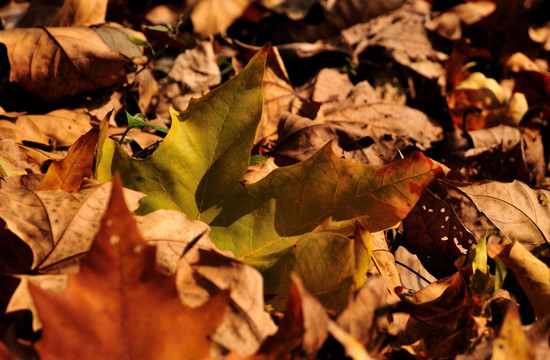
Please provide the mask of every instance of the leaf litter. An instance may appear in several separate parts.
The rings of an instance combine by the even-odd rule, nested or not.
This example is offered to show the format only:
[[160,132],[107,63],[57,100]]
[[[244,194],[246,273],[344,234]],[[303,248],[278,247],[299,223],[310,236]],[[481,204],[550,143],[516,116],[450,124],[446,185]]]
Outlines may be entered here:
[[546,358],[548,353],[548,177],[549,58],[545,2],[493,1],[448,3],[419,1],[231,1],[193,0],[178,4],[160,1],[141,3],[67,0],[54,3],[34,0],[30,6],[13,1],[2,7],[0,113],[0,284],[0,358],[92,358],[101,357],[250,359],[303,358],[504,358],[512,353],[518,358]]

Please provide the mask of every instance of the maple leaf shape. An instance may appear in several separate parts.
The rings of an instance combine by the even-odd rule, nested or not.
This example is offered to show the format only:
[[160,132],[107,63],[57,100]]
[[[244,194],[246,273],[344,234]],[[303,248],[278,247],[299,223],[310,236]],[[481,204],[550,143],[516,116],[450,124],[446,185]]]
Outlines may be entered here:
[[125,204],[120,179],[115,178],[110,202],[89,254],[81,263],[81,271],[76,275],[70,276],[67,287],[62,293],[47,292],[31,284],[30,289],[43,325],[42,338],[37,342],[36,347],[42,358],[89,359],[191,359],[208,358],[210,343],[208,336],[214,333],[224,314],[228,303],[228,292],[222,292],[201,307],[194,309],[184,306],[178,297],[174,275],[165,275],[155,267],[155,248],[146,244],[139,232],[135,220]]
[[[368,218],[368,230],[373,232],[390,228],[403,219],[415,204],[424,188],[434,179],[444,174],[445,167],[419,153],[413,153],[405,159],[385,166],[366,165],[342,159],[333,154],[330,142],[307,160],[294,165],[277,169],[256,183],[243,187],[240,183],[249,165],[250,152],[262,110],[262,79],[268,50],[265,46],[236,77],[197,100],[193,100],[185,112],[172,111],[172,127],[163,142],[151,156],[143,160],[133,159],[110,139],[100,140],[97,172],[99,181],[109,181],[114,172],[119,171],[127,187],[146,193],[138,213],[147,213],[161,208],[179,210],[191,218],[206,222],[212,227],[211,238],[220,249],[232,251],[237,259],[252,265],[263,273],[266,293],[285,298],[290,288],[289,272],[295,270],[303,279],[306,286],[331,308],[341,310],[347,302],[349,287],[361,270],[355,266],[364,254],[356,253],[352,234],[356,216]],[[331,217],[347,230],[313,231]]]

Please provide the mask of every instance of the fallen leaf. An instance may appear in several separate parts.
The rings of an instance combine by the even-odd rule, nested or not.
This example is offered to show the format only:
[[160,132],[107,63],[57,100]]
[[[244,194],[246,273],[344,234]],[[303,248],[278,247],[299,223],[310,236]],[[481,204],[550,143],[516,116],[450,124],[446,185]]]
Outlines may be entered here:
[[535,358],[531,346],[531,345],[527,339],[522,327],[521,319],[517,309],[515,306],[510,306],[507,311],[498,336],[493,343],[493,349],[492,360],[499,360],[511,359],[518,360],[529,360]]
[[398,301],[388,293],[386,281],[381,276],[372,276],[367,279],[367,282],[352,295],[346,308],[339,316],[337,320],[337,324],[361,344],[367,348],[369,354],[381,354],[390,339],[388,329],[391,323],[391,316],[381,313],[377,310],[394,304]]
[[[293,42],[313,42],[319,39],[325,39],[336,35],[340,31],[350,27],[358,23],[364,22],[382,15],[400,7],[404,4],[404,0],[372,1],[366,2],[354,0],[328,1],[303,1],[286,1],[275,7],[274,10],[285,13],[292,21],[285,21],[281,20],[275,25],[273,38],[275,42],[280,42],[284,43]],[[317,19],[313,24],[304,17],[311,10],[315,15]],[[316,7],[311,6],[316,3],[320,4]]]
[[396,298],[398,298],[403,289],[396,266],[394,255],[389,250],[384,232],[380,232],[371,233],[372,247],[372,263],[371,270],[377,269],[376,270],[384,280],[389,293]]
[[84,178],[91,178],[93,161],[96,147],[99,135],[99,129],[92,129],[76,141],[74,145],[70,148],[68,155],[64,159],[51,164],[45,176],[36,189],[37,191],[46,190],[61,190],[73,193],[79,190]]
[[[199,99],[191,103],[187,111],[180,113],[173,111],[174,118],[170,132],[155,152],[147,159],[135,161],[110,140],[105,141],[99,161],[98,178],[104,181],[109,179],[113,171],[120,171],[127,186],[144,191],[150,195],[141,201],[140,215],[159,208],[175,209],[183,212],[193,219],[204,221],[212,227],[211,238],[219,248],[233,252],[238,260],[242,260],[258,268],[264,276],[266,293],[279,296],[287,294],[289,286],[288,274],[293,267],[304,277],[306,286],[329,302],[331,308],[341,308],[345,305],[346,293],[354,278],[355,260],[354,242],[337,232],[309,233],[331,216],[337,221],[352,221],[356,216],[369,215],[368,227],[370,231],[378,231],[393,226],[405,216],[419,197],[421,191],[430,181],[444,174],[443,167],[418,153],[413,154],[406,159],[383,167],[360,164],[340,159],[330,151],[330,145],[326,146],[310,159],[294,166],[276,169],[260,181],[243,187],[240,182],[249,164],[250,151],[261,112],[261,77],[267,50],[263,49],[238,76]],[[322,257],[315,257],[311,254],[328,254]],[[338,250],[338,257],[331,256]],[[318,271],[323,265],[328,267]]]
[[207,37],[212,35],[223,34],[232,23],[244,13],[245,9],[249,6],[250,2],[249,0],[195,0],[192,5],[190,16],[192,22],[194,31],[202,36]]
[[95,0],[91,1],[73,0],[65,0],[59,11],[54,19],[51,23],[45,25],[52,27],[88,26],[102,24],[105,20],[108,0]]
[[58,109],[43,115],[23,115],[18,117],[15,123],[5,120],[0,120],[0,139],[13,139],[19,142],[28,141],[46,145],[53,148],[62,147],[69,147],[81,136],[91,129],[90,123],[91,119],[87,114],[64,109]]
[[398,149],[404,150],[408,147],[424,150],[429,149],[433,142],[441,140],[443,135],[442,128],[423,113],[413,108],[381,101],[372,88],[367,82],[358,83],[348,97],[337,103],[327,103],[322,105],[315,120],[293,115],[283,116],[279,125],[279,136],[275,149],[277,155],[301,161],[310,157],[330,140],[335,139],[333,148],[336,153],[347,159],[380,165],[394,158]]
[[510,239],[517,240],[536,256],[540,259],[550,259],[550,247],[549,243],[550,231],[550,207],[541,205],[537,197],[541,194],[550,195],[549,190],[541,189],[533,189],[519,181],[508,183],[491,181],[464,185],[457,185],[456,188],[470,198],[476,207],[496,226]]
[[253,268],[217,251],[201,249],[195,246],[184,254],[178,266],[177,277],[177,285],[181,300],[186,305],[194,308],[201,306],[214,296],[225,291],[229,292],[229,307],[215,333],[210,337],[214,342],[225,349],[236,351],[242,356],[249,356],[256,353],[264,339],[276,331],[276,327],[268,313],[264,310],[263,291],[263,280],[261,274]]
[[406,330],[408,343],[412,344],[418,340],[423,340],[424,351],[428,357],[442,357],[453,356],[463,351],[475,333],[475,325],[473,316],[474,302],[467,283],[459,271],[452,276],[433,283],[411,296],[406,298],[396,305],[399,311],[404,311],[410,315]]
[[4,31],[0,34],[0,42],[7,46],[10,65],[10,81],[16,82],[28,92],[48,101],[53,101],[72,96],[87,91],[100,89],[122,84],[126,79],[125,66],[130,63],[129,59],[117,52],[110,49],[93,29],[82,27],[71,27],[69,28],[39,28],[15,29]]
[[429,79],[444,79],[445,73],[440,61],[446,60],[447,55],[436,51],[428,37],[424,24],[426,18],[424,14],[415,10],[410,3],[405,5],[387,14],[379,16],[365,23],[361,23],[342,31],[342,41],[353,49],[352,57],[355,63],[359,63],[358,56],[370,47],[378,46],[387,50],[392,58],[398,63]]
[[91,359],[104,358],[178,359],[185,358],[207,358],[211,342],[208,338],[216,329],[227,307],[227,293],[223,292],[199,309],[191,309],[182,304],[177,293],[174,276],[164,274],[155,269],[155,249],[146,244],[140,234],[132,215],[126,206],[120,180],[115,178],[110,201],[91,249],[87,256],[81,261],[80,273],[69,276],[67,288],[62,293],[51,293],[34,286],[29,287],[43,325],[42,335],[35,348],[42,357]]
[[281,359],[287,357],[295,348],[300,347],[301,351],[308,357],[314,357],[323,344],[328,335],[329,319],[324,309],[317,299],[306,289],[303,283],[296,274],[291,274],[292,284],[290,291],[289,300],[282,320],[278,330],[275,334],[267,338],[258,351],[251,359]]
[[493,1],[477,1],[475,2],[468,2],[459,4],[452,7],[437,17],[431,20],[426,23],[426,28],[432,31],[436,31],[440,35],[450,40],[459,40],[462,36],[461,24],[471,25],[479,21],[494,12],[497,6]]
[[221,75],[216,56],[214,52],[213,43],[210,41],[201,41],[195,48],[186,50],[177,56],[172,68],[168,74],[169,77],[183,85],[183,91],[189,90],[193,92],[199,92],[209,90],[210,87],[217,85],[221,82]]
[[507,269],[513,272],[528,298],[538,318],[542,318],[550,313],[550,304],[548,301],[550,294],[550,281],[549,283],[550,270],[546,264],[536,257],[524,246],[518,241],[506,241],[501,244],[489,242],[488,247],[488,255],[503,262]]
[[404,247],[412,253],[417,255],[422,264],[430,273],[438,278],[442,278],[453,274],[457,271],[455,261],[466,254],[471,245],[476,243],[475,237],[462,223],[451,205],[438,197],[427,188],[413,209],[403,221],[404,233]]
[[[88,251],[95,233],[99,227],[99,216],[107,204],[111,183],[106,184],[86,184],[82,186],[79,192],[73,194],[59,191],[41,191],[21,190],[9,191],[0,189],[0,217],[5,221],[7,228],[27,244],[32,249],[33,259],[31,269],[42,272],[54,271],[60,267],[66,268],[70,264],[74,264],[76,257]],[[127,198],[133,208],[137,208],[137,201],[142,195],[132,191],[126,191]]]
[[404,289],[403,294],[419,291],[431,283],[438,280],[434,276],[429,273],[422,264],[417,256],[408,251],[405,247],[400,246],[394,253],[396,264],[401,282]]
[[503,107],[504,95],[501,86],[493,79],[484,77],[486,76],[479,72],[474,72],[465,80],[457,85],[447,96],[447,101],[450,113],[457,128],[462,129],[467,131],[483,129],[498,125],[490,116],[492,111]]

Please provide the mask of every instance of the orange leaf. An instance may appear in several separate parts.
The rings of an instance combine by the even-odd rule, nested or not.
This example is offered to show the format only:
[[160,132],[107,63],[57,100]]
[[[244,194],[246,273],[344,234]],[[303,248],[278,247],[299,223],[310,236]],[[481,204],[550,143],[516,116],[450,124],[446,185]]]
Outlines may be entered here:
[[42,338],[37,342],[36,347],[42,358],[69,359],[190,359],[208,358],[210,345],[209,334],[214,333],[224,314],[228,301],[228,293],[222,292],[200,308],[192,309],[183,305],[178,296],[173,275],[168,276],[160,272],[155,266],[155,248],[147,245],[138,230],[135,220],[125,204],[120,179],[115,177],[111,199],[100,228],[88,256],[81,263],[81,272],[69,278],[67,287],[62,293],[49,293],[33,285],[30,289],[43,324]]
[[99,136],[99,129],[92,129],[78,139],[70,149],[68,155],[63,159],[52,163],[49,168],[45,176],[38,186],[36,190],[63,190],[69,192],[77,192],[80,188],[82,182],[85,177],[90,178],[92,174],[92,168],[95,151]]

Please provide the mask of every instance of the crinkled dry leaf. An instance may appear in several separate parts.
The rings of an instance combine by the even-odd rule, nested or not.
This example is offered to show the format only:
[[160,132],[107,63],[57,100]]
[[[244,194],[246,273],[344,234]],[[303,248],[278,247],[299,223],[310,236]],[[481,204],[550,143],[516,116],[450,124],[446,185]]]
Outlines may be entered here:
[[36,189],[37,191],[46,190],[61,190],[73,193],[79,190],[84,178],[91,178],[92,173],[92,169],[96,146],[98,141],[99,133],[99,129],[91,129],[90,131],[77,140],[70,149],[68,155],[62,160],[53,162],[49,167],[46,174]]
[[45,25],[53,27],[85,26],[97,25],[105,22],[105,18],[107,10],[107,6],[108,0],[64,0],[62,6],[54,19],[51,23]]
[[514,273],[523,290],[525,291],[538,318],[542,318],[550,313],[550,303],[548,300],[550,297],[550,268],[543,262],[526,249],[519,241],[508,242],[507,243],[499,244],[493,242],[489,242],[488,247],[488,254],[493,258],[501,260],[507,268]]
[[388,14],[376,17],[368,22],[359,24],[342,31],[342,37],[344,42],[353,49],[354,62],[359,63],[357,57],[369,47],[379,46],[388,50],[395,61],[429,79],[442,79],[446,76],[440,61],[446,60],[446,54],[435,51],[424,27],[425,15],[412,9],[410,4],[406,4],[400,8]]
[[203,36],[206,37],[219,34],[224,34],[227,29],[235,20],[241,16],[250,3],[250,0],[195,0],[191,12],[190,17],[193,24],[194,31]]
[[423,339],[423,347],[428,357],[442,357],[453,356],[464,351],[470,340],[474,336],[476,328],[473,317],[474,301],[468,285],[459,271],[455,275],[433,283],[416,293],[412,297],[408,297],[397,304],[397,309],[411,314],[408,322],[406,331],[409,344]]
[[7,46],[10,65],[10,81],[17,82],[23,89],[45,100],[53,101],[72,96],[86,91],[95,90],[121,84],[126,80],[125,66],[130,62],[128,58],[115,51],[111,50],[93,29],[82,27],[67,27],[63,28],[38,28],[16,29],[0,32],[0,42]]
[[508,359],[521,360],[530,360],[534,358],[534,356],[531,345],[527,339],[522,327],[522,322],[518,311],[515,306],[510,306],[507,311],[500,329],[498,337],[493,341],[493,349],[492,360],[504,360]]
[[452,206],[439,198],[427,188],[413,209],[403,221],[404,233],[404,245],[411,253],[416,254],[426,269],[434,276],[441,278],[454,274],[457,270],[455,263],[457,259],[466,254],[471,245],[476,243],[476,239],[470,231],[466,229],[456,214]]
[[139,212],[146,213],[159,208],[178,209],[193,219],[200,219],[212,227],[211,238],[219,248],[233,252],[237,258],[255,266],[264,276],[266,293],[275,295],[278,300],[284,299],[290,286],[288,275],[293,268],[299,273],[310,290],[321,297],[330,308],[341,309],[345,304],[349,287],[355,280],[355,243],[340,232],[332,231],[309,233],[331,216],[337,221],[354,223],[354,217],[369,215],[368,230],[379,231],[393,226],[406,215],[418,198],[422,189],[435,178],[442,176],[446,170],[443,166],[418,153],[413,153],[405,159],[385,166],[364,165],[340,159],[326,146],[308,160],[296,165],[277,169],[258,182],[244,186],[240,182],[249,165],[250,151],[262,108],[261,83],[267,48],[263,48],[235,78],[192,103],[184,113],[173,112],[172,129],[151,157],[141,160],[133,159],[109,139],[100,147],[98,179],[108,180],[114,171],[120,171],[127,186],[147,192],[149,196],[142,200]]
[[440,35],[451,40],[459,40],[462,36],[461,24],[463,23],[469,25],[474,24],[495,11],[497,5],[491,1],[477,1],[473,2],[468,2],[459,4],[454,6],[435,18],[426,23],[426,28],[432,31],[436,31]]
[[58,109],[43,115],[23,115],[18,117],[15,123],[5,120],[0,120],[0,139],[13,139],[19,142],[28,141],[45,145],[54,148],[71,146],[78,138],[91,129],[90,123],[91,117],[83,113],[64,109]]
[[543,189],[534,189],[519,181],[508,183],[489,181],[485,182],[454,186],[470,198],[476,207],[496,226],[510,239],[516,240],[521,243],[538,258],[544,260],[550,259],[550,206],[543,204],[539,198],[542,194],[550,198],[550,191]]
[[367,81],[357,84],[349,96],[341,101],[322,105],[315,120],[301,117],[297,115],[288,115],[283,117],[279,125],[279,137],[275,150],[275,154],[298,160],[306,160],[329,141],[333,139],[338,140],[333,142],[335,152],[347,159],[365,163],[382,164],[393,159],[399,149],[414,147],[424,150],[429,149],[432,143],[442,139],[443,135],[443,129],[423,113],[415,109],[404,106],[381,101]]
[[77,275],[70,275],[66,289],[59,293],[51,293],[34,286],[29,287],[43,325],[41,338],[35,346],[42,358],[92,359],[103,358],[121,359],[126,358],[157,359],[208,358],[211,341],[209,337],[216,329],[227,307],[227,293],[223,292],[213,298],[200,308],[194,309],[185,306],[181,303],[176,289],[175,276],[161,273],[155,266],[155,248],[146,244],[140,234],[133,216],[126,206],[120,180],[115,178],[110,201],[90,251],[81,262],[80,271]]
[[[105,184],[88,184],[83,186],[79,192],[73,194],[60,191],[42,191],[20,190],[11,191],[0,189],[0,216],[6,223],[7,228],[31,247],[33,255],[32,269],[42,272],[48,272],[60,267],[66,268],[70,264],[75,264],[75,258],[87,252],[99,225],[99,216],[105,209],[111,186],[110,182]],[[142,195],[130,190],[126,190],[126,195],[132,209],[137,208],[137,202]]]
[[398,301],[394,297],[390,296],[386,282],[382,277],[376,276],[368,278],[364,286],[362,287],[353,294],[347,307],[340,315],[337,320],[338,325],[345,331],[355,338],[359,343],[366,347],[370,354],[380,353],[387,344],[388,336],[391,335],[388,331],[391,321],[391,315],[376,312],[382,308],[396,303]]
[[194,308],[202,305],[212,297],[224,291],[229,291],[230,306],[212,339],[217,345],[229,350],[235,351],[244,356],[252,355],[256,352],[265,338],[275,332],[276,328],[268,313],[264,311],[263,290],[263,280],[261,274],[253,268],[237,261],[232,256],[222,254],[212,245],[212,250],[199,249],[196,245],[184,255],[178,266],[177,277],[177,284],[180,296],[184,304]]
[[186,50],[177,56],[172,68],[168,74],[170,78],[183,84],[183,91],[202,92],[210,89],[210,87],[217,85],[221,82],[221,75],[212,41],[201,41],[196,48]]

